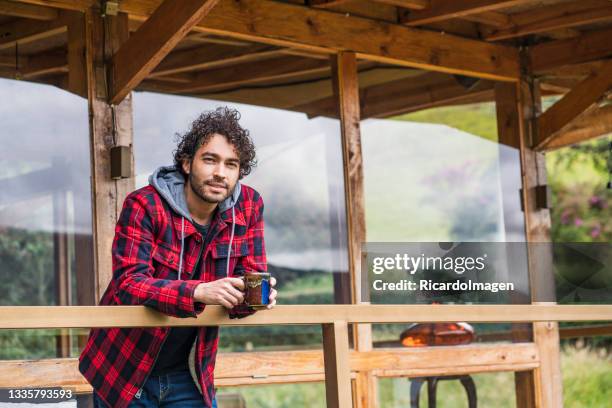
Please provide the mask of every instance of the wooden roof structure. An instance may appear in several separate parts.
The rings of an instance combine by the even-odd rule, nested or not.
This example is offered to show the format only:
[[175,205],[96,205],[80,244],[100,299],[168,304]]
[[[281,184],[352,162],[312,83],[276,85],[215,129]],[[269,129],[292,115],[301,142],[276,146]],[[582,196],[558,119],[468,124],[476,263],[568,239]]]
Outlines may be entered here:
[[[111,277],[111,244],[123,197],[134,188],[134,164],[130,149],[133,141],[131,92],[139,90],[238,102],[302,112],[310,117],[325,116],[340,119],[345,192],[351,303],[329,311],[323,327],[323,351],[287,351],[220,355],[217,379],[222,386],[325,381],[328,407],[377,407],[376,386],[378,377],[440,375],[514,370],[518,408],[563,407],[557,322],[563,312],[551,312],[532,319],[512,305],[506,306],[515,320],[505,320],[499,309],[491,313],[501,321],[530,321],[528,333],[513,325],[512,337],[521,344],[437,348],[425,350],[372,349],[371,322],[387,322],[395,311],[387,309],[381,318],[375,306],[358,306],[361,281],[360,248],[366,237],[362,161],[359,123],[364,118],[385,117],[437,106],[489,101],[496,104],[499,143],[515,147],[520,152],[521,192],[527,241],[550,242],[550,212],[541,198],[547,187],[544,151],[612,132],[612,107],[608,102],[612,83],[612,0],[157,0],[0,0],[0,77],[51,84],[88,99],[89,110],[93,229],[93,280],[90,269],[83,266],[77,290],[80,304],[76,309],[20,309],[31,327],[52,327],[40,322],[50,316],[54,328],[80,313],[90,319],[83,305],[95,305]],[[0,362],[0,368],[22,370],[22,376],[0,376],[0,385],[68,383],[87,390],[72,358],[55,361]],[[535,314],[547,309],[554,294],[551,256],[540,253],[529,255],[530,299],[519,299]],[[611,321],[610,306],[571,308],[573,321],[582,316]],[[283,309],[282,304],[276,312],[279,324],[294,321],[295,315],[314,316],[316,308]],[[143,322],[143,316],[132,310],[99,312],[113,321],[120,315],[132,322]],[[541,95],[560,95],[560,99],[542,113]],[[345,317],[360,311],[369,313],[373,320],[355,322]],[[227,323],[215,308],[204,320]],[[120,171],[115,173],[113,154],[120,151]],[[62,341],[62,356],[69,356],[69,341]],[[266,373],[265,379],[248,376],[256,369]],[[433,320],[441,318],[429,308],[422,308]],[[354,349],[348,350],[350,323]],[[65,296],[60,296],[59,306],[69,306]],[[168,318],[161,323],[179,325]]]
[[[363,118],[389,116],[435,106],[493,100],[493,80],[512,81],[520,77],[520,59],[527,58],[544,94],[564,94],[595,72],[612,53],[609,41],[612,36],[612,6],[608,0],[510,0],[506,1],[480,0],[453,1],[445,0],[268,0],[210,1],[192,7],[201,14],[195,15],[182,6],[161,5],[160,0],[78,1],[0,0],[0,76],[49,83],[85,96],[85,85],[77,79],[69,80],[69,72],[79,70],[78,48],[85,31],[78,17],[91,6],[108,8],[109,14],[126,13],[130,40],[112,59],[118,83],[114,83],[112,100],[115,104],[130,90],[144,90],[245,103],[303,112],[311,116],[338,116],[329,84],[331,73],[329,56],[341,50],[351,50],[357,54]],[[452,74],[482,78],[474,87],[463,87]],[[606,110],[597,116],[609,119],[610,111]],[[165,23],[170,20],[176,21],[176,27]]]

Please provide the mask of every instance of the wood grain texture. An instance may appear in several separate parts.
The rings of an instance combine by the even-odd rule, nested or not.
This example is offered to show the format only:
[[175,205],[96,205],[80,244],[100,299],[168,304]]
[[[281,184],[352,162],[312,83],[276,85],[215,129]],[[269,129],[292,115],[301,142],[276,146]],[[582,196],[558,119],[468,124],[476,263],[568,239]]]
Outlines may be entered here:
[[[108,90],[103,61],[112,55],[128,37],[127,15],[121,13],[117,17],[108,16],[103,20],[98,13],[90,9],[85,15],[85,39],[87,70],[87,83],[90,125],[90,150],[92,193],[92,208],[94,247],[94,265],[96,285],[96,302],[100,299],[112,276],[112,265],[111,252],[115,226],[125,198],[129,192],[134,191],[135,181],[134,176],[125,179],[113,180],[110,176],[110,148],[115,145],[131,146],[133,142],[132,107],[131,94],[115,107],[116,132],[114,135],[111,106],[107,102]],[[106,37],[106,49],[103,49],[103,30],[107,30]],[[132,157],[131,164],[131,174],[134,174]]]
[[486,12],[490,12],[533,2],[533,0],[464,0],[460,1],[452,0],[431,0],[429,6],[423,10],[410,12],[406,17],[402,19],[402,23],[411,26],[415,26],[429,24],[454,18],[459,18]]
[[583,33],[579,37],[542,43],[529,47],[529,53],[533,72],[537,74],[559,67],[572,64],[578,64],[606,58],[612,55],[612,29],[606,29]]
[[111,66],[111,91],[109,100],[113,104],[117,104],[147,76],[160,62],[189,32],[220,0],[165,0],[138,30],[123,43],[113,56]]
[[[354,51],[357,57],[374,61],[439,71],[456,73],[507,81],[514,81],[519,77],[517,50],[510,47],[402,26],[355,16],[348,17],[338,13],[291,4],[258,0],[246,0],[234,1],[222,0],[194,29],[199,31],[252,41],[333,54],[346,50]],[[160,1],[154,0],[125,0],[120,3],[121,10],[130,13],[131,17],[145,19]]]
[[612,321],[612,305],[568,305],[541,305],[286,305],[280,305],[271,310],[261,311],[244,319],[229,319],[226,311],[222,306],[210,305],[195,319],[183,319],[171,317],[144,306],[0,306],[0,329],[50,328],[135,327],[184,326],[243,326],[329,323],[338,320],[345,320],[350,323],[388,323],[461,321],[474,322],[521,322],[544,321]]
[[326,403],[327,408],[349,408],[353,407],[350,372],[349,348],[348,325],[346,321],[336,321],[322,325],[323,337],[323,352],[325,375]]
[[601,68],[574,87],[574,88],[544,112],[537,120],[537,133],[534,139],[533,144],[536,150],[540,149],[551,141],[559,131],[600,99],[612,86],[612,60],[603,63]]

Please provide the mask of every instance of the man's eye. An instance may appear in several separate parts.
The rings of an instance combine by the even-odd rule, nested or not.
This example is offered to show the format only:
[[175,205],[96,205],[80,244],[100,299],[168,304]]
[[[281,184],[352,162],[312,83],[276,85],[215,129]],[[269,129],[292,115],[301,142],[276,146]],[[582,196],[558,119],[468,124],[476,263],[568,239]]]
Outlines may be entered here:
[[215,161],[211,158],[204,158],[204,161],[208,163],[211,163]]
[[229,163],[228,166],[232,168],[236,168],[237,167],[237,163],[231,162],[233,163]]

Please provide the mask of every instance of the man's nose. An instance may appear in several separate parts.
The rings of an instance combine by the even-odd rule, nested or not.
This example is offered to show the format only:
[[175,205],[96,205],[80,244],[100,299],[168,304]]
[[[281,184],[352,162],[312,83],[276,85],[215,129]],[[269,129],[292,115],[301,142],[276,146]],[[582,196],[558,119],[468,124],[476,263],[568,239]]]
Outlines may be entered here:
[[215,178],[224,179],[226,178],[226,170],[224,165],[222,164],[218,164],[220,165],[215,166],[214,172],[213,174]]

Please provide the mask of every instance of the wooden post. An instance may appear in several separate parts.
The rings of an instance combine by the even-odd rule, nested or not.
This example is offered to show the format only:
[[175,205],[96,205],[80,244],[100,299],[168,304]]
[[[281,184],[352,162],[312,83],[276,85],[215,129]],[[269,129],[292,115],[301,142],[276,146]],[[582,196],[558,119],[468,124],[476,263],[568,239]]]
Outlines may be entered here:
[[[495,97],[497,116],[498,138],[500,145],[500,160],[517,160],[517,176],[520,177],[522,173],[520,162],[520,139],[523,117],[519,103],[518,90],[517,85],[513,83],[495,83]],[[515,373],[515,388],[517,408],[535,408],[535,398],[534,391],[535,385],[533,371],[520,371]],[[531,324],[515,323],[512,327],[512,335],[513,341],[532,341]],[[504,190],[504,210],[509,206],[507,200],[512,200],[514,195],[516,199],[521,199],[516,191],[508,191]],[[508,147],[512,147],[517,149],[516,155],[508,158],[503,156],[504,151],[508,153]],[[529,299],[515,299],[518,301],[525,300],[529,303]]]
[[346,321],[335,321],[335,323],[322,324],[323,336],[323,346],[327,408],[348,408],[352,407],[352,400],[349,355],[348,332],[348,325]]
[[[546,173],[544,155],[535,151],[530,147],[536,125],[536,119],[540,106],[540,101],[537,83],[527,76],[519,84],[503,83],[496,84],[496,97],[498,104],[498,125],[501,137],[508,141],[517,141],[520,153],[521,171],[526,239],[530,245],[528,251],[531,303],[554,302],[554,277],[552,271],[552,255],[550,245],[550,231],[551,221],[548,209],[536,208],[535,187],[546,183]],[[543,407],[562,407],[562,386],[559,357],[559,338],[557,322],[535,322],[533,326],[533,339],[537,346],[540,354],[540,367],[535,370],[516,373],[515,382],[517,393],[517,408]]]
[[119,105],[111,106],[106,102],[109,94],[108,81],[108,66],[110,59],[121,43],[126,42],[128,35],[128,20],[126,14],[121,13],[117,16],[107,16],[103,19],[97,10],[89,9],[86,13],[86,38],[87,88],[89,104],[92,194],[92,207],[94,246],[94,262],[96,277],[96,300],[100,299],[112,276],[111,251],[114,230],[125,196],[135,188],[133,157],[131,161],[131,178],[111,180],[110,165],[110,148],[115,145],[132,146],[133,135],[132,126],[132,105],[130,93]]
[[[347,218],[349,266],[351,282],[351,303],[355,304],[362,303],[361,244],[366,241],[363,166],[361,148],[359,90],[356,54],[352,52],[342,52],[331,57],[333,90],[337,103],[341,126],[341,134]],[[370,372],[358,372],[355,383],[355,393],[356,407],[360,408],[377,407],[377,388],[376,377]],[[361,351],[368,351],[372,349],[372,329],[371,324],[355,324],[353,332],[353,343],[356,350]]]
[[[555,290],[551,247],[545,243],[551,243],[551,222],[549,209],[537,208],[535,186],[545,185],[547,179],[544,153],[532,150],[537,124],[537,116],[541,109],[541,103],[538,82],[529,76],[522,79],[519,84],[519,100],[525,114],[520,141],[525,224],[527,240],[530,244],[528,255],[532,303],[555,303]],[[533,326],[534,340],[540,352],[540,367],[534,372],[536,407],[559,408],[563,406],[562,384],[558,322],[535,322]]]

